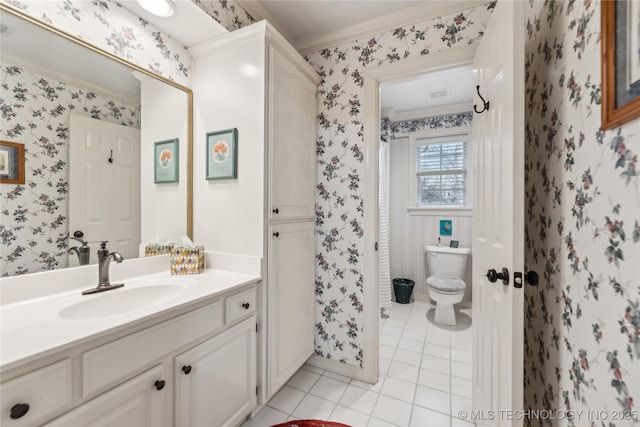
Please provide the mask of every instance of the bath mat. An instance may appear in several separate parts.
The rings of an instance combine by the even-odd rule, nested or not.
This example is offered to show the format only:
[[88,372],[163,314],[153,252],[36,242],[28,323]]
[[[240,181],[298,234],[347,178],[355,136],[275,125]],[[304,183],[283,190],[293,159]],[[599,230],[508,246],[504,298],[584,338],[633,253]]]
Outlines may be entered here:
[[353,427],[346,424],[336,422],[319,420],[293,420],[291,421],[271,426],[274,427]]

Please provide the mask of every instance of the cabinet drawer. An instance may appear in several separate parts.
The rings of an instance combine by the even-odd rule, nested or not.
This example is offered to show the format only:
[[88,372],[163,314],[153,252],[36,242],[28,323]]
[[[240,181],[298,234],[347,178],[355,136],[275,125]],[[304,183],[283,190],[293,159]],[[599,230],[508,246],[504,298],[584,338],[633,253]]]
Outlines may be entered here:
[[255,289],[250,289],[250,290],[228,297],[225,302],[226,314],[225,323],[229,324],[237,320],[252,314],[255,312],[256,304],[256,293]]
[[82,354],[82,361],[83,385],[82,396],[86,397],[110,385],[114,385],[120,382],[135,371],[209,333],[219,330],[224,327],[222,301],[217,301],[211,304],[186,314],[96,348]]
[[[0,419],[0,425],[8,427],[30,426],[39,424],[71,404],[72,398],[71,359],[66,359],[2,384],[0,388],[0,394],[2,398],[2,413]],[[28,409],[21,417],[17,418],[21,409],[23,410]],[[11,418],[13,408],[14,418]]]

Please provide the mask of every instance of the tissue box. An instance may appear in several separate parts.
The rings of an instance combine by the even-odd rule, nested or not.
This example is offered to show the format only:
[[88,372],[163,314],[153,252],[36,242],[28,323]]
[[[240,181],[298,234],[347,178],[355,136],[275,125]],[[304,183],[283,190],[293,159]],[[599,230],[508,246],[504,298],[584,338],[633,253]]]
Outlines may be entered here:
[[149,256],[153,256],[165,254],[169,254],[175,245],[173,243],[168,245],[160,245],[156,243],[150,243],[145,246],[145,257]]
[[205,269],[205,253],[204,246],[199,246],[195,248],[183,248],[185,247],[173,248],[171,251],[171,274],[176,275],[199,274]]

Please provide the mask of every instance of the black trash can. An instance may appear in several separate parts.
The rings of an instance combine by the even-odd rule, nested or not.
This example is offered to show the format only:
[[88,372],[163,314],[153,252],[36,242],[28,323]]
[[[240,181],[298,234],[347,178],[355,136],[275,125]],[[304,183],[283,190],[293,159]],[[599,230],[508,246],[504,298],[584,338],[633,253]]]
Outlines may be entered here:
[[395,299],[397,303],[406,304],[410,302],[411,297],[413,289],[415,282],[412,280],[404,278],[395,278],[392,280],[394,289]]

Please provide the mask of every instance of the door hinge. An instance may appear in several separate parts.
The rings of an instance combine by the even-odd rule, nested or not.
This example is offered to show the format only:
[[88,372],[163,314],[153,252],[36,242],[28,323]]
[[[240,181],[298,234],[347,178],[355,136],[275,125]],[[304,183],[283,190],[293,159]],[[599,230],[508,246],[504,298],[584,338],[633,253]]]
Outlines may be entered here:
[[376,252],[377,250],[378,252],[378,242],[375,242],[374,248]]
[[257,384],[255,390],[256,391],[256,395],[259,395],[259,387]]
[[258,324],[256,322],[255,328],[257,334],[258,331]]

